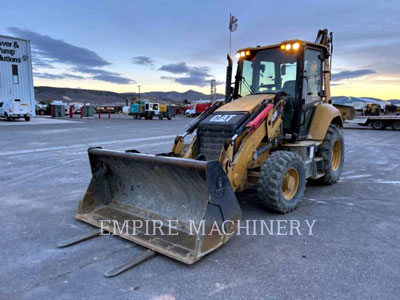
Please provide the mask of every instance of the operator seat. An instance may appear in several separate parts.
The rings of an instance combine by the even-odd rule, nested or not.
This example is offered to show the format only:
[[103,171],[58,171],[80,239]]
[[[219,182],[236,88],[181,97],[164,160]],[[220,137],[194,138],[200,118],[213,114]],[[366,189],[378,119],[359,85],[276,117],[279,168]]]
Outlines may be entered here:
[[285,82],[282,89],[286,92],[286,94],[291,96],[294,97],[295,95],[296,80],[290,80]]

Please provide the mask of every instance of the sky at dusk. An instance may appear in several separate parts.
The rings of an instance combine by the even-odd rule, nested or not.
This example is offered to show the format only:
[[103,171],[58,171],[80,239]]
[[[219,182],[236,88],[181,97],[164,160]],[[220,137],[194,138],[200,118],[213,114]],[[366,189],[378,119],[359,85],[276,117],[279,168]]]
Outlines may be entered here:
[[229,50],[229,37],[228,24],[230,12],[239,19],[237,31],[232,34],[232,50],[250,46],[274,44],[294,38],[314,41],[318,29],[327,28],[335,33],[334,45],[332,95],[367,96],[385,99],[400,98],[400,0],[372,1],[359,0],[337,1],[271,1],[135,1],[121,0],[107,1],[73,1],[21,1],[16,0],[1,2],[0,35],[16,36],[31,39],[35,86],[67,87],[128,92],[137,91],[137,85],[142,85],[141,91],[185,91],[189,89],[209,93],[210,79],[216,79],[218,83],[217,92],[224,93],[226,54]]

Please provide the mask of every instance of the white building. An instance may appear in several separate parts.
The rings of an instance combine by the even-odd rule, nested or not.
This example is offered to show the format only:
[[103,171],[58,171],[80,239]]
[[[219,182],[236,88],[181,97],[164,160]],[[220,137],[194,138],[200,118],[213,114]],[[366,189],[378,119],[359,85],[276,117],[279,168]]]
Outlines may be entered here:
[[31,54],[30,41],[22,39],[0,35],[0,102],[7,102],[13,100],[18,99],[23,103],[27,103],[31,109],[31,114],[35,116],[35,103],[33,83],[32,64],[32,58]]

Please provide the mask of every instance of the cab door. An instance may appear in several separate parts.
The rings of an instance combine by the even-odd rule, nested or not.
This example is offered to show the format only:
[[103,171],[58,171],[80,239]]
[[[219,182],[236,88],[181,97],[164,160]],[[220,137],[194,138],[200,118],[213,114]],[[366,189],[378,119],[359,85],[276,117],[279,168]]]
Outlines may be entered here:
[[322,50],[314,48],[306,48],[304,51],[304,55],[302,93],[303,93],[302,98],[302,110],[300,128],[300,138],[306,138],[308,134],[309,129],[313,114],[317,104],[322,101],[323,89],[322,82],[323,84],[323,54]]

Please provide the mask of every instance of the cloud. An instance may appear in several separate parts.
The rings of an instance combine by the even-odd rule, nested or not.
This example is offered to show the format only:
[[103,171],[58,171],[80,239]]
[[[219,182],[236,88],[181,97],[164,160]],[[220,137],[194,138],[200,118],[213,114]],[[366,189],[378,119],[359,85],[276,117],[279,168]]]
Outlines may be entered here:
[[181,62],[183,63],[170,64],[161,66],[159,69],[159,70],[164,71],[175,74],[189,73],[190,69],[186,64],[185,62]]
[[154,60],[151,58],[147,56],[137,56],[132,58],[132,62],[133,64],[149,66],[154,66]]
[[37,57],[34,53],[33,55],[34,56],[33,63],[33,67],[36,68],[41,68],[54,69],[54,66],[50,63],[52,62],[39,58],[41,57]]
[[174,74],[184,74],[185,76],[178,77],[166,76],[162,76],[159,78],[166,80],[171,80],[183,85],[191,85],[203,87],[209,85],[211,80],[212,76],[208,67],[192,67],[188,66],[185,62],[180,62],[182,63],[170,64],[161,66],[158,70],[168,72]]
[[[49,36],[40,34],[27,29],[22,29],[14,27],[8,27],[7,30],[17,36],[23,37],[31,40],[33,48],[33,63],[35,67],[42,68],[54,68],[52,64],[57,63],[73,66],[73,69],[93,76],[85,78],[120,84],[126,84],[133,83],[134,81],[117,73],[107,71],[98,68],[106,67],[112,64],[104,59],[95,52],[91,50],[70,44],[59,39],[55,39]],[[68,78],[62,75],[57,75],[46,73],[35,73],[38,74],[43,74],[36,77],[52,79],[61,79]],[[76,79],[82,79],[86,77],[64,73],[71,79],[74,75]]]
[[10,27],[6,30],[18,36],[22,36],[27,39],[31,40],[32,44],[41,55],[51,59],[55,62],[76,65],[82,65],[90,67],[102,67],[112,64],[105,60],[96,53],[95,52],[85,48],[76,46],[65,42],[59,39],[55,39],[49,36],[40,34],[27,29],[22,29],[14,27]]
[[95,79],[108,82],[120,84],[131,84],[136,83],[135,81],[125,77],[123,77],[118,73],[112,72],[105,70],[96,68],[92,68],[83,66],[78,66],[73,68],[73,71],[81,73],[84,73],[92,75],[91,79]]
[[35,78],[52,79],[84,79],[84,77],[82,76],[75,75],[66,73],[60,74],[42,73],[34,72],[33,74]]
[[361,70],[349,71],[342,71],[338,73],[332,74],[332,81],[338,81],[346,79],[350,79],[367,75],[376,73],[376,71],[369,69],[359,69]]

